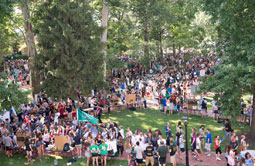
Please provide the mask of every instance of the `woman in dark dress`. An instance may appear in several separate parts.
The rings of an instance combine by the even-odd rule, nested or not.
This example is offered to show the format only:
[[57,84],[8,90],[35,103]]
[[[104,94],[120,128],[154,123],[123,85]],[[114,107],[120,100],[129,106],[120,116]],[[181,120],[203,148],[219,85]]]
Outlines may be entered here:
[[32,146],[30,141],[28,137],[26,137],[24,144],[25,144],[26,150],[26,154],[27,154],[26,158],[30,161],[32,160]]

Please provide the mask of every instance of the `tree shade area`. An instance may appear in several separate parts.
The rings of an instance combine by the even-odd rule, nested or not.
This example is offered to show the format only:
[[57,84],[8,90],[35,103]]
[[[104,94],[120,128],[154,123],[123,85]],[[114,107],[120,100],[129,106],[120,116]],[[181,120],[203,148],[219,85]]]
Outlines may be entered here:
[[[57,164],[56,158],[66,156],[75,158],[59,160],[59,165],[71,164],[79,158],[78,165],[90,165],[99,162],[109,165],[139,165],[146,160],[155,160],[155,165],[166,163],[172,165],[180,164],[193,165],[207,164],[214,165],[216,160],[220,164],[238,165],[254,164],[255,116],[254,110],[255,102],[255,2],[247,0],[92,0],[2,0],[0,4],[0,135],[1,151],[0,158],[11,157],[17,153],[26,153],[25,164],[35,164],[53,162]],[[226,147],[227,161],[218,153]],[[105,162],[112,156],[116,157],[116,161]],[[12,158],[6,164],[17,165]],[[185,123],[184,118],[188,118],[188,127],[186,132]],[[149,146],[154,149],[150,154]],[[94,124],[88,120],[93,118]],[[248,151],[252,156],[245,155]],[[176,125],[181,120],[182,124]],[[165,155],[166,146],[168,150]],[[24,158],[23,154],[18,156]],[[83,161],[82,157],[88,159]]]

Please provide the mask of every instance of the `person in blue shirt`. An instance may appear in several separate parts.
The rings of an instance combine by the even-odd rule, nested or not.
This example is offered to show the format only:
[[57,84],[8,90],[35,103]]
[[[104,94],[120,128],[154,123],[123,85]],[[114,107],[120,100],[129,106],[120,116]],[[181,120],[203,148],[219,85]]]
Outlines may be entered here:
[[212,138],[211,136],[210,129],[207,129],[206,132],[207,132],[206,141],[206,146],[205,147],[207,151],[207,155],[208,157],[212,155],[210,154],[211,150]]
[[121,86],[122,90],[126,89],[125,88],[125,83],[122,83]]
[[170,123],[168,121],[165,127],[165,129],[166,137],[167,137],[170,130],[171,130],[170,125]]
[[248,151],[245,155],[245,160],[246,166],[253,166],[253,161],[250,153]]
[[166,97],[164,96],[162,100],[162,102],[164,114],[166,114],[166,109],[167,111],[166,106],[167,106],[166,101]]
[[172,90],[172,87],[168,87],[170,88],[167,88],[168,93],[171,94]]

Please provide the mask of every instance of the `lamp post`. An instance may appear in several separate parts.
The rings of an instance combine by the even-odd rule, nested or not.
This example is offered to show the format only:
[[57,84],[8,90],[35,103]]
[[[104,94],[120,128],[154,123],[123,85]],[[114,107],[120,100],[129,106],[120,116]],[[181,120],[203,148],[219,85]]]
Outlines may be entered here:
[[189,162],[188,147],[188,133],[187,129],[188,121],[188,117],[187,116],[183,116],[182,119],[183,121],[184,119],[185,131],[185,137],[186,143],[185,141],[186,145],[185,143],[186,155],[186,166],[189,166]]

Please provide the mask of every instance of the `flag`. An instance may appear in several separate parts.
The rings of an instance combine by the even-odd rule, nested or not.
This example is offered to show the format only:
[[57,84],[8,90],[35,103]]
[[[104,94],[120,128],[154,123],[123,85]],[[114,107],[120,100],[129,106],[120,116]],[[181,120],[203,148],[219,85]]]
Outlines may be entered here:
[[14,113],[15,116],[17,116],[16,112],[13,106],[12,108],[11,108]]
[[77,109],[77,117],[78,121],[87,122],[92,122],[90,123],[95,124],[99,122],[98,119],[86,113],[81,110]]

